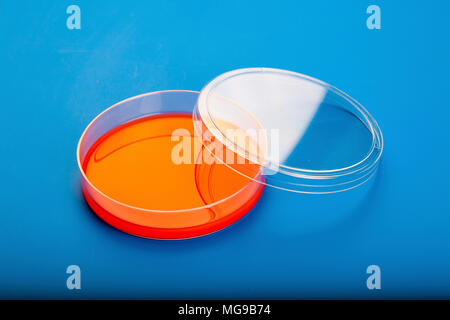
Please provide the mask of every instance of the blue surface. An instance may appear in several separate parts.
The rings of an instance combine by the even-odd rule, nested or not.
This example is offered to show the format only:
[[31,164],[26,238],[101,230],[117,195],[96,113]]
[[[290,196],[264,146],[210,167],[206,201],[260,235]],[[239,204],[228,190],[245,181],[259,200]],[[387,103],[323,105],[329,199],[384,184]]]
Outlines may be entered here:
[[[256,1],[252,4],[242,1],[129,1],[0,1],[0,100],[2,104],[0,251],[0,298],[245,298],[289,298],[316,297],[339,298],[450,297],[450,220],[449,171],[450,60],[449,23],[450,1]],[[378,176],[369,196],[346,217],[320,228],[308,228],[308,214],[315,209],[308,201],[275,201],[276,195],[268,190],[250,215],[228,229],[209,237],[179,242],[152,241],[126,235],[106,225],[92,213],[82,199],[75,153],[77,141],[88,122],[105,108],[122,99],[150,91],[169,89],[199,89],[214,76],[233,69],[253,66],[275,67],[304,73],[331,83],[358,99],[379,122],[385,138],[385,150]],[[69,291],[66,287],[66,266],[78,264],[82,271],[82,289]],[[366,7],[378,3],[382,13],[382,30],[366,29]],[[372,264],[380,265],[382,289],[370,291],[366,287],[366,267]],[[82,30],[68,30],[66,8],[73,2],[81,7]]]

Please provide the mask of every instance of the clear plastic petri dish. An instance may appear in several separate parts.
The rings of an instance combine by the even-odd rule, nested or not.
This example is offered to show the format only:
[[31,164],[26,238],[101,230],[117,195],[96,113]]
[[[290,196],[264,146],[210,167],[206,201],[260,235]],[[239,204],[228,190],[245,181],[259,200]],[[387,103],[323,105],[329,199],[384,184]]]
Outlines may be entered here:
[[264,196],[265,203],[286,203],[294,201],[295,214],[290,210],[282,210],[271,216],[269,225],[283,233],[318,223],[328,222],[354,209],[365,195],[379,164],[383,148],[383,137],[376,121],[361,104],[342,91],[322,81],[292,71],[264,68],[246,68],[225,73],[212,80],[200,92],[188,91],[164,91],[145,94],[122,101],[101,113],[88,126],[80,138],[77,151],[78,164],[82,175],[81,184],[87,202],[100,218],[118,229],[137,236],[159,239],[183,239],[206,235],[227,227],[245,215],[258,202],[265,187],[269,187]]
[[162,91],[137,96],[117,103],[100,114],[89,124],[80,138],[77,150],[77,159],[81,175],[81,184],[86,201],[99,217],[117,229],[140,237],[160,239],[185,239],[209,234],[228,226],[246,214],[258,200],[263,190],[261,167],[257,164],[245,161],[238,155],[233,155],[238,161],[234,164],[225,165],[216,161],[207,151],[205,144],[210,147],[215,143],[215,150],[224,149],[206,130],[201,137],[195,135],[192,115],[199,93],[192,91]]
[[[205,128],[230,150],[261,166],[264,178],[258,182],[279,189],[296,193],[324,194],[345,191],[359,186],[369,180],[376,172],[383,149],[383,140],[380,128],[375,120],[362,105],[345,93],[326,83],[314,78],[290,71],[266,68],[249,68],[231,71],[221,75],[211,81],[202,89],[194,112],[195,126],[198,130]],[[242,128],[247,136],[256,141],[258,149],[244,139],[237,138],[232,127]]]

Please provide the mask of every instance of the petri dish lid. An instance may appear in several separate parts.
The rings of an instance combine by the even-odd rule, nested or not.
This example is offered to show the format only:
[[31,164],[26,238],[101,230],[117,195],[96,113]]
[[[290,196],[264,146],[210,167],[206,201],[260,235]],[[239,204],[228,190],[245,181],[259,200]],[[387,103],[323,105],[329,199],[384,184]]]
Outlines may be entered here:
[[367,181],[376,171],[383,148],[382,134],[376,121],[361,104],[347,94],[324,82],[305,75],[285,70],[266,68],[247,68],[227,72],[215,78],[201,90],[193,115],[195,128],[198,134],[202,134],[201,130],[206,127],[214,137],[229,149],[251,162],[259,164],[265,177],[261,182],[269,186],[289,191],[303,193],[331,193],[348,190],[358,186]]

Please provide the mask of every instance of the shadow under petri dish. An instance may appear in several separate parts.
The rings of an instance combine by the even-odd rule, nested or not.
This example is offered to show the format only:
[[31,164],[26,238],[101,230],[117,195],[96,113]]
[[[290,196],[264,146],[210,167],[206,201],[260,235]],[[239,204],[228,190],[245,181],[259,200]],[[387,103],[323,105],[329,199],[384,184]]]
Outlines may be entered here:
[[[199,157],[205,150],[201,140],[194,133],[192,114],[186,113],[171,113],[140,118],[121,125],[108,132],[95,142],[89,150],[83,164],[83,169],[90,183],[111,199],[132,207],[158,211],[190,210],[222,202],[193,214],[186,215],[187,222],[181,218],[182,212],[173,219],[165,218],[153,220],[152,228],[182,228],[205,225],[234,214],[243,215],[255,204],[262,192],[263,185],[248,178],[250,171],[255,178],[259,173],[259,167],[251,163],[240,163],[233,165],[234,170],[219,161],[198,161]],[[209,233],[222,227],[216,226],[212,229],[205,229],[204,234]],[[185,160],[181,164],[179,160],[174,161],[174,150],[175,156]],[[184,148],[179,152],[181,143]],[[245,171],[246,176],[238,172]],[[91,205],[96,212],[96,205]]]

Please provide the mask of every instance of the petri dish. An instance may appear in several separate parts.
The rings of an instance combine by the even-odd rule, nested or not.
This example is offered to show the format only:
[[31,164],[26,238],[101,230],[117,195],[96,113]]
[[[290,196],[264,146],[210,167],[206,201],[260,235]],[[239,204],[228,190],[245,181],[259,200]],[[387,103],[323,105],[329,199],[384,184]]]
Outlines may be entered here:
[[[229,149],[241,156],[261,166],[264,178],[259,181],[265,185],[290,192],[301,193],[324,194],[345,191],[359,186],[369,180],[376,173],[383,148],[383,139],[381,131],[376,121],[360,103],[342,91],[320,80],[301,74],[285,70],[266,68],[247,68],[228,72],[217,77],[207,84],[200,93],[194,112],[196,128],[204,127]],[[254,137],[262,151],[257,151],[244,141],[238,139],[229,131],[230,126],[237,126],[248,132],[248,136]]]
[[204,146],[224,151],[224,147],[206,130],[201,137],[195,134],[192,115],[199,93],[192,91],[162,91],[142,95],[119,102],[98,115],[86,128],[80,139],[77,150],[78,165],[82,174],[81,183],[86,201],[100,218],[120,230],[141,237],[160,239],[184,239],[208,234],[226,227],[245,215],[256,203],[263,190],[261,168],[258,164],[247,161],[237,154],[233,155],[237,160],[235,164],[227,165],[218,161]]
[[[377,122],[361,104],[344,92],[320,80],[290,71],[267,68],[247,68],[227,72],[210,81],[201,91],[172,90],[149,93],[119,102],[98,115],[86,128],[80,139],[77,150],[77,157],[85,199],[99,217],[117,229],[141,237],[159,239],[185,239],[213,233],[232,224],[248,213],[259,200],[265,189],[266,199],[283,203],[298,200],[298,208],[313,208],[310,216],[304,213],[294,216],[289,212],[278,212],[269,225],[276,227],[276,220],[283,221],[281,231],[286,232],[286,224],[296,229],[299,224],[307,226],[312,217],[321,223],[328,219],[322,212],[339,217],[349,203],[356,204],[357,190],[367,190],[368,182],[376,173],[383,150],[383,137]],[[335,195],[350,190],[347,198]],[[343,210],[329,210],[338,207]]]

